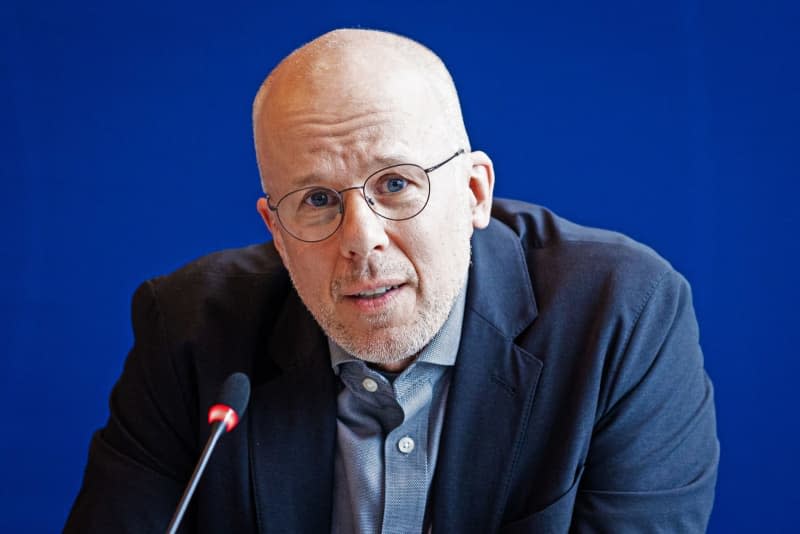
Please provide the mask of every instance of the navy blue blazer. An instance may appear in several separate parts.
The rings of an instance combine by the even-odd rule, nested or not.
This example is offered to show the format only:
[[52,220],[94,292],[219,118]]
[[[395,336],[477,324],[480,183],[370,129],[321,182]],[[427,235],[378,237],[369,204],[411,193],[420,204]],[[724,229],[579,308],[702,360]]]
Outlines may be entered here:
[[[618,234],[577,226],[537,206],[497,199],[489,228],[475,232],[462,337],[448,399],[438,461],[429,503],[434,532],[458,533],[655,532],[704,532],[713,502],[718,456],[712,388],[704,369],[688,283],[666,262],[649,249]],[[249,374],[253,383],[251,402],[242,425],[221,440],[186,518],[185,532],[320,533],[330,531],[338,383],[332,371],[325,336],[298,298],[271,243],[206,256],[168,276],[145,282],[135,293],[132,309],[135,342],[111,397],[109,423],[93,437],[83,484],[68,520],[65,532],[163,532],[207,437],[206,413],[225,377],[236,370]]]

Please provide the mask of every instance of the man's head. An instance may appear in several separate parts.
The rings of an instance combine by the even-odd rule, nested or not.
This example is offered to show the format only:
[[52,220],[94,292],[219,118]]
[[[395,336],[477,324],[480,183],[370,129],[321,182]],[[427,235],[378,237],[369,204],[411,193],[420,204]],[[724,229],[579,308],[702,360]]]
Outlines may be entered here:
[[[454,86],[446,68],[434,53],[414,41],[389,33],[364,30],[338,30],[321,36],[284,59],[267,78],[255,99],[253,115],[255,142],[262,184],[269,197],[258,200],[258,209],[274,238],[275,245],[302,300],[329,337],[358,358],[392,368],[401,368],[438,333],[467,278],[472,230],[488,225],[494,176],[491,161],[483,152],[471,152]],[[428,169],[455,154],[460,148],[466,151],[429,174],[430,197],[424,209],[413,218],[398,221],[381,217],[369,206],[380,206],[359,188],[368,176],[385,167],[408,162]],[[304,209],[316,209],[340,199],[343,207],[340,227],[328,238],[315,242],[301,241],[282,220],[290,201],[299,200]],[[314,192],[289,197],[277,212],[273,210],[290,192],[312,185],[343,192],[339,196]],[[387,195],[409,187],[407,181],[388,178]]]

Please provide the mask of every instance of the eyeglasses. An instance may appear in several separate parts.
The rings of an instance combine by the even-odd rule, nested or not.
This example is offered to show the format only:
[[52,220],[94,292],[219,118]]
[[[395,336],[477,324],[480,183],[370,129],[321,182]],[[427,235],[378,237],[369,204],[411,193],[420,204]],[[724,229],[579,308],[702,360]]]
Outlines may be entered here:
[[440,163],[424,169],[416,164],[398,164],[385,167],[368,176],[362,186],[354,186],[339,190],[318,186],[311,186],[295,190],[285,195],[274,206],[270,203],[271,197],[267,192],[266,197],[268,208],[277,214],[278,219],[284,230],[296,239],[307,242],[317,242],[325,240],[336,232],[342,223],[345,206],[343,193],[353,190],[360,190],[369,208],[376,214],[383,218],[394,221],[408,220],[419,214],[427,205],[430,195],[430,183],[429,174],[464,153],[464,149],[460,149]]

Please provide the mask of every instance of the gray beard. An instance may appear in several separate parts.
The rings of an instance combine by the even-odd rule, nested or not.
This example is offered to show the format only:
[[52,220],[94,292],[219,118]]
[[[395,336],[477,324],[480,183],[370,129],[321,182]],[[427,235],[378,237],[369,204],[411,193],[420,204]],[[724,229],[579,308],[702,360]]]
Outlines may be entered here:
[[[298,291],[302,301],[326,335],[349,354],[364,361],[381,365],[397,363],[419,354],[440,330],[444,324],[467,279],[470,261],[468,255],[465,268],[457,279],[451,278],[447,280],[448,292],[435,298],[418,312],[418,316],[412,325],[401,327],[390,335],[386,332],[379,336],[357,335],[334,317],[332,313],[316,313],[308,304],[302,294]],[[376,324],[381,324],[385,318],[380,315],[375,318]],[[298,286],[289,272],[296,291]],[[471,247],[467,251],[471,257]]]

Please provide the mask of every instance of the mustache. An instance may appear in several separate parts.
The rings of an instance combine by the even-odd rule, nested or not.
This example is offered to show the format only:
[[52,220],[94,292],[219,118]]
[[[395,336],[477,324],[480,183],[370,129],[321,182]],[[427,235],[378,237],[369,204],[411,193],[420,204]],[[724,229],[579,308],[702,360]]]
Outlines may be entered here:
[[341,288],[369,281],[394,280],[400,279],[407,283],[417,284],[417,274],[411,265],[405,262],[389,260],[376,260],[363,261],[358,265],[353,265],[347,270],[337,275],[332,282],[331,286],[334,294],[341,294]]

